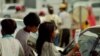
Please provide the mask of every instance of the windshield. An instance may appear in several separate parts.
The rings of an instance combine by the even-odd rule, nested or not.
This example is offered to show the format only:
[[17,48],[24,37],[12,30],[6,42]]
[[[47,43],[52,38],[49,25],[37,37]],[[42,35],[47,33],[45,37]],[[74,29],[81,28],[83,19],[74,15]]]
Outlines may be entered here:
[[11,6],[7,9],[10,10],[12,10],[16,8],[15,6]]
[[94,3],[93,2],[92,7],[100,7],[100,3]]

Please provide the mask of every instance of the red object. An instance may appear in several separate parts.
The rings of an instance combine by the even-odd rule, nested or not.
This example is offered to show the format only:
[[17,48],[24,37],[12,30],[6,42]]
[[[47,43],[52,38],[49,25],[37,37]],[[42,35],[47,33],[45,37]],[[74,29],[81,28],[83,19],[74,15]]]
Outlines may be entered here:
[[16,11],[20,11],[21,9],[21,7],[20,6],[16,6]]
[[41,16],[45,16],[45,12],[44,11],[40,11],[39,14]]
[[88,7],[88,19],[87,20],[90,26],[95,26],[96,24],[96,20],[95,16],[92,12],[92,7]]

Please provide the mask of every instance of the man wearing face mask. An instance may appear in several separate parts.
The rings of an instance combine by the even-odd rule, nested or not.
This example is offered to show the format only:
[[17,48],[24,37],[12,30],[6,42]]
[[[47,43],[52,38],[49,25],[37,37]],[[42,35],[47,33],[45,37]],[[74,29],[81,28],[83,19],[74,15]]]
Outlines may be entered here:
[[28,40],[31,35],[30,34],[31,32],[35,33],[37,30],[40,23],[40,19],[39,18],[36,14],[31,12],[32,13],[30,13],[26,16],[24,17],[23,21],[25,25],[25,27],[17,32],[16,37],[20,42],[22,45],[24,49],[25,55],[26,56],[30,56],[30,48],[28,44],[27,45],[28,41]]

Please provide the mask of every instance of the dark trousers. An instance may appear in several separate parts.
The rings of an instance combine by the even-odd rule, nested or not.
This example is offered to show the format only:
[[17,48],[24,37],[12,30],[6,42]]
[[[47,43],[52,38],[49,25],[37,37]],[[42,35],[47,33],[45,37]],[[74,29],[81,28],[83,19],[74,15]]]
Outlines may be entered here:
[[70,30],[68,29],[62,29],[61,32],[61,38],[60,36],[61,40],[60,47],[63,47],[65,45],[66,47],[69,43],[70,34]]

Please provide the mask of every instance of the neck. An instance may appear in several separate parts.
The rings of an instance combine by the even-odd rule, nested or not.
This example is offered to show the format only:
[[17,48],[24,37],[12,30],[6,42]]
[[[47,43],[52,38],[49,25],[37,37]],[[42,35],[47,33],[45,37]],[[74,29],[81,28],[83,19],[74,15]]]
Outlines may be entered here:
[[26,28],[25,26],[24,31],[29,32],[30,32],[30,30],[27,26]]

